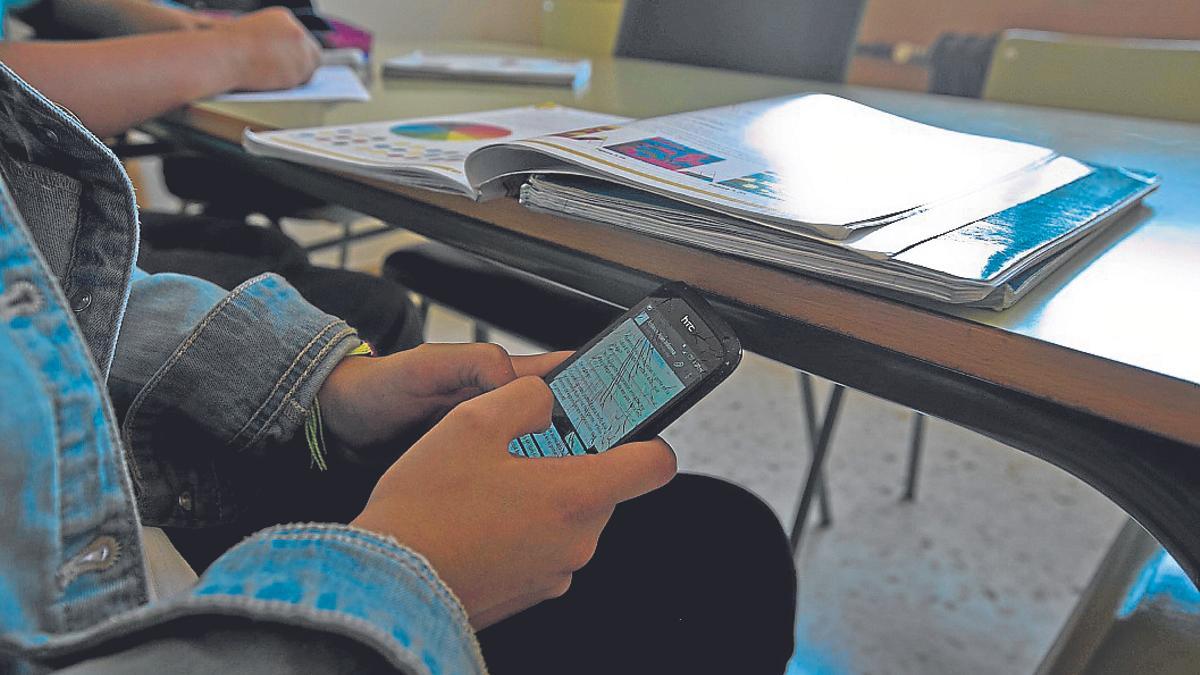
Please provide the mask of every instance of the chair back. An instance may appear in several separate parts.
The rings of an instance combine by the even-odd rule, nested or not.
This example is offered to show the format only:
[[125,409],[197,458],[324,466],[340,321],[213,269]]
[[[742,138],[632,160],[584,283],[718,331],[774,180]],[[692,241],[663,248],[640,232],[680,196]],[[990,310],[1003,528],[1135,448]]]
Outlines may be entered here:
[[545,0],[542,4],[540,36],[542,46],[567,52],[592,56],[607,56],[612,54],[622,12],[622,0]]
[[626,0],[614,55],[829,82],[843,82],[854,43],[865,0],[740,0]]
[[983,95],[984,99],[1077,109],[1117,114],[1200,122],[1200,41],[1102,38],[1023,30],[1010,30],[1003,33],[992,58]]

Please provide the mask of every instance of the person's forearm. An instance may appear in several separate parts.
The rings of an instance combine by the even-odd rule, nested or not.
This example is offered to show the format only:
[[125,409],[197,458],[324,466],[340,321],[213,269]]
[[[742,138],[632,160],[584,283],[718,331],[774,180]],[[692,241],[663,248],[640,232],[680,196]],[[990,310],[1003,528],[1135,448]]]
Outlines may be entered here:
[[142,33],[197,27],[207,22],[203,15],[180,9],[166,7],[146,0],[45,0],[52,3],[55,20],[79,32],[98,37],[111,37]]
[[0,44],[0,60],[49,98],[71,110],[97,135],[104,136],[124,131],[139,123],[187,103],[235,88],[238,84],[238,49],[222,31],[188,31],[82,42],[16,42]]

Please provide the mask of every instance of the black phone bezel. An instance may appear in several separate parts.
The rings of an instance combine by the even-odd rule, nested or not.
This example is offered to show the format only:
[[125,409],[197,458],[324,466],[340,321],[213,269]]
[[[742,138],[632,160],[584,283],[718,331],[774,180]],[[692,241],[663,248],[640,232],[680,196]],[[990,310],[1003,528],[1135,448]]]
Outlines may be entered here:
[[723,358],[704,378],[684,391],[682,396],[669,402],[631,430],[614,445],[653,438],[722,382],[734,371],[742,358],[742,347],[740,341],[727,324],[696,289],[682,282],[669,282],[662,285],[612,322],[569,357],[545,375],[543,379],[548,383],[563,370],[593,347],[622,323],[642,311],[645,304],[651,300],[678,298],[688,305],[718,339],[724,350]]

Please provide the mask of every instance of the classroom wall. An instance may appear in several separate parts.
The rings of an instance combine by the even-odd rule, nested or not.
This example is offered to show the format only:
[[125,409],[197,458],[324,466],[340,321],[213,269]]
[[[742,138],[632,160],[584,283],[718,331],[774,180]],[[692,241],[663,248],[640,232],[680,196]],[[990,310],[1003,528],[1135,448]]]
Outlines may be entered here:
[[[942,32],[993,33],[1008,28],[1024,28],[1106,36],[1187,39],[1200,39],[1200,0],[868,0],[860,28],[859,42],[910,42],[920,45],[930,45]],[[862,58],[852,60],[848,78],[852,82],[890,87],[924,90],[927,82],[925,70],[914,66],[903,66]]]
[[[941,32],[952,31],[985,34],[1009,28],[1025,28],[1115,36],[1200,39],[1200,0],[868,0],[859,33],[859,42],[906,42],[929,46]],[[539,44],[543,0],[315,0],[321,10],[367,27],[380,37],[408,39],[470,39]],[[927,75],[924,69],[856,57],[851,64],[847,79],[855,83],[918,90],[926,89]],[[579,0],[556,0],[565,4]]]
[[365,27],[381,38],[406,39],[469,39],[524,43],[537,43],[541,0],[316,0],[317,8],[332,16],[343,18]]

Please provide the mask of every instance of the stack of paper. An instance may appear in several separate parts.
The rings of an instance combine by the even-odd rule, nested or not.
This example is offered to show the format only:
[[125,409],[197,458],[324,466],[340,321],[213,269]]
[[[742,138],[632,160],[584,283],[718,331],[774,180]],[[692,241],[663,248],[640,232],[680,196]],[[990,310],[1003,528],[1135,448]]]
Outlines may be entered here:
[[370,101],[370,95],[358,75],[351,67],[344,65],[323,65],[318,67],[308,82],[292,89],[280,90],[234,92],[217,96],[212,100],[234,102],[325,102],[348,101]]
[[521,189],[521,203],[535,210],[611,224],[658,237],[870,287],[950,303],[1001,309],[1008,307],[1066,259],[1073,244],[1089,237],[1132,204],[1156,183],[1154,176],[1131,170],[1097,167],[1094,173],[1034,199],[885,256],[847,244],[838,245],[725,216],[617,184],[591,178],[558,176],[535,176]]

